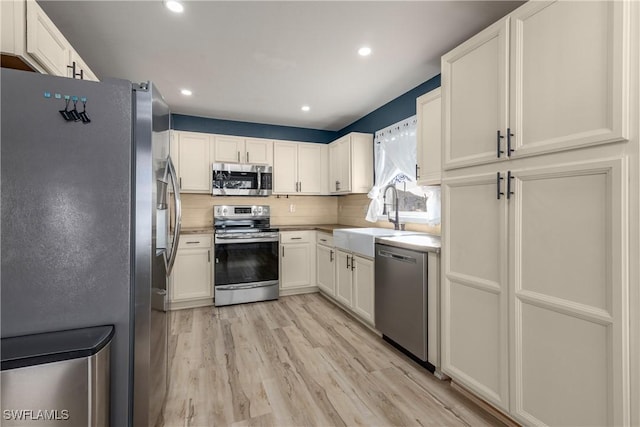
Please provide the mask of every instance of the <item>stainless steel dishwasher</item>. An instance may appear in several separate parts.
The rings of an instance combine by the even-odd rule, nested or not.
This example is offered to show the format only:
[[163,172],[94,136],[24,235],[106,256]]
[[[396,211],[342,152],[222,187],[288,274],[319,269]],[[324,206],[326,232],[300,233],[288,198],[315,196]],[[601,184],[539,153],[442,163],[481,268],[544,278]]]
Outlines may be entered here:
[[427,314],[428,293],[427,282],[427,253],[404,249],[377,243],[375,247],[375,327],[383,334],[383,338],[403,348],[428,367]]

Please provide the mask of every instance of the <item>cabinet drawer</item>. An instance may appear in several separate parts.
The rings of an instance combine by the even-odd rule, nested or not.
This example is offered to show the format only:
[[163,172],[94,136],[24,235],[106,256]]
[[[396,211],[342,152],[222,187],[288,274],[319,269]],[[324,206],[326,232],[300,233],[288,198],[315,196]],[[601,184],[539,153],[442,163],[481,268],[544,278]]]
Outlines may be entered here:
[[179,249],[188,248],[212,248],[212,235],[184,235],[184,234],[180,236]]
[[333,235],[328,233],[322,232],[317,232],[316,237],[316,242],[319,244],[325,245],[326,246],[333,247],[334,245]]
[[285,232],[280,232],[280,239],[282,244],[293,243],[308,243],[312,241],[311,235],[312,231],[289,231]]

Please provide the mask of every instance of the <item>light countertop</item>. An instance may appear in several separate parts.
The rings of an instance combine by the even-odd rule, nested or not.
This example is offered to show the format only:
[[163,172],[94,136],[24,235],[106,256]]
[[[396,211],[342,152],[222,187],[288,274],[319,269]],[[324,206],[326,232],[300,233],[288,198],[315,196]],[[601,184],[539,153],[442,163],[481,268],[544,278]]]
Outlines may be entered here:
[[434,252],[439,253],[441,246],[441,238],[438,236],[427,234],[416,234],[414,235],[388,236],[389,237],[376,237],[375,242],[395,247],[423,252]]

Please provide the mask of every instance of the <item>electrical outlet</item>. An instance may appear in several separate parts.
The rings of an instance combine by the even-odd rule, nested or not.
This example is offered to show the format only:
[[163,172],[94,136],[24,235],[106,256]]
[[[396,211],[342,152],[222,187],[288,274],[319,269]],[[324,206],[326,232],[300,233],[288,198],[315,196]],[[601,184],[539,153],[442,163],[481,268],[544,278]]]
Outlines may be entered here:
[[295,211],[295,204],[290,204],[289,207],[289,211],[290,213],[294,213]]

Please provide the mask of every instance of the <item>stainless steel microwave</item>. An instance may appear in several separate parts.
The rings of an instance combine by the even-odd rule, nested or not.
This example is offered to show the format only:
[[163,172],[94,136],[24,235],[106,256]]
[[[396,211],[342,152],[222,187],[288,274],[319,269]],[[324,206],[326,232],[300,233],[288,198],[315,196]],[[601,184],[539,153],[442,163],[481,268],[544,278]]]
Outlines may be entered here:
[[272,191],[272,166],[247,164],[217,163],[212,164],[212,195],[239,196],[269,196]]

